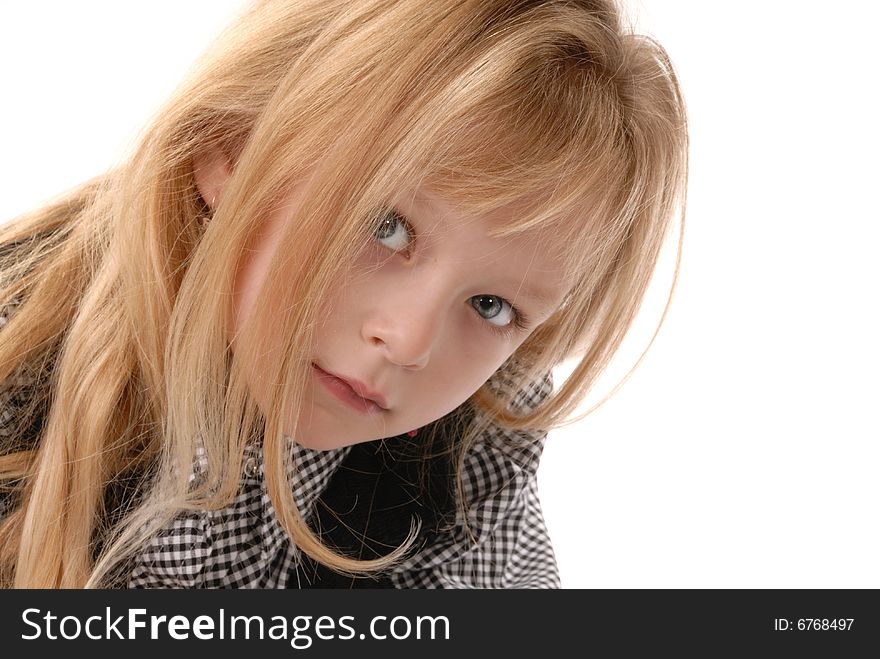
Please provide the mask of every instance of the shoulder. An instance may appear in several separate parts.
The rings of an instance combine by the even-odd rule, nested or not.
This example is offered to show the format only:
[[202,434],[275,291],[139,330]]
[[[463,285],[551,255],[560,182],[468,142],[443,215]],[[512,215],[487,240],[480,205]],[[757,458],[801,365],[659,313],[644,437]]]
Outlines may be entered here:
[[[21,420],[20,416],[39,384],[39,378],[31,366],[25,364],[16,369],[0,382],[0,447],[7,451],[16,447],[8,447],[3,440],[17,434],[17,427]],[[0,304],[0,337],[4,328],[12,317],[20,303],[20,299],[14,299],[4,304]]]
[[[548,432],[541,429],[511,429],[482,419],[483,428],[473,445],[469,448],[464,464],[465,473],[480,474],[486,479],[492,466],[512,476],[521,472],[532,476],[537,470]],[[520,415],[531,413],[546,401],[553,392],[553,380],[551,371],[527,378],[525,369],[517,362],[510,360],[487,381],[487,386],[497,395],[509,401],[508,410]],[[486,486],[475,481],[473,494],[477,499]]]
[[494,393],[510,399],[509,409],[514,412],[523,413],[531,412],[539,406],[553,393],[553,382],[552,371],[546,371],[530,377],[524,365],[514,357],[507,360],[492,376],[485,385]]
[[[25,369],[18,369],[0,382],[0,455],[5,455],[26,448],[27,443],[26,438],[31,436],[36,430],[35,424],[25,419],[33,394],[33,389],[36,385],[36,377]],[[10,506],[14,490],[0,483],[0,520],[4,517]],[[0,334],[18,305],[18,300],[0,306]],[[28,423],[27,432],[22,436],[22,423]]]
[[[0,382],[0,447],[5,453],[22,448],[8,445],[9,438],[20,435],[20,425],[23,421],[22,416],[27,410],[42,381],[33,366],[28,364],[24,364],[16,369]],[[14,314],[20,302],[17,298],[0,306],[0,336],[2,336],[2,331]],[[29,433],[35,430],[30,428]]]
[[[469,446],[460,463],[461,497],[450,525],[434,536],[414,554],[393,569],[390,580],[399,588],[558,588],[561,584],[551,541],[545,525],[537,488],[537,471],[547,432],[540,430],[516,430],[489,423],[484,424],[476,440]],[[512,411],[523,413],[535,410],[552,392],[552,378],[549,373],[516,385],[517,378],[509,378],[503,372],[498,374],[492,386],[512,388],[507,391]]]

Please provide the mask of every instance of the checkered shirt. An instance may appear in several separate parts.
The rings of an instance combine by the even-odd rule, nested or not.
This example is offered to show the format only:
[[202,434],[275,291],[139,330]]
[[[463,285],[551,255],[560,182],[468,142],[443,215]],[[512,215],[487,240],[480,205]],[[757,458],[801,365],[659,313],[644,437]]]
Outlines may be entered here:
[[[491,426],[468,451],[463,466],[463,495],[468,503],[466,516],[457,510],[454,524],[427,546],[422,547],[393,568],[388,576],[396,588],[560,588],[558,569],[540,505],[536,474],[547,433],[530,433]],[[225,509],[182,513],[150,540],[129,565],[131,569],[127,582],[129,588],[292,588],[310,586],[306,570],[299,570],[300,554],[280,525],[265,485],[263,456],[259,445],[246,448],[240,491]],[[351,447],[319,452],[289,442],[293,458],[288,475],[300,513],[307,522],[312,517],[313,507]],[[26,377],[17,377],[0,386],[0,441],[7,435],[16,410],[22,406],[29,382]],[[553,391],[550,374],[517,393],[511,406],[517,410],[533,409]],[[500,370],[489,383],[496,389],[511,386]],[[197,458],[192,477],[205,465]],[[0,311],[0,328],[7,323],[7,314]],[[0,494],[0,518],[7,500]]]

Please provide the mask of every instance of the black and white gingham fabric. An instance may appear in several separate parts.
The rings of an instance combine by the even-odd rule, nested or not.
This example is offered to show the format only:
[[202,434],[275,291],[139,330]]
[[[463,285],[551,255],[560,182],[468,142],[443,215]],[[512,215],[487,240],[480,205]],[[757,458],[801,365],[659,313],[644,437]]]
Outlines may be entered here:
[[[459,511],[451,529],[392,569],[390,580],[397,588],[560,588],[556,561],[541,510],[536,475],[546,434],[510,431],[493,425],[466,455],[462,477],[468,512],[466,520]],[[265,487],[262,454],[259,447],[247,447],[240,490],[229,506],[221,510],[188,513],[178,517],[149,542],[132,562],[128,588],[286,588],[309,587],[307,571],[298,569],[300,556],[279,523]],[[289,476],[300,513],[309,521],[315,503],[351,447],[327,451],[315,451],[290,442],[293,469]],[[550,375],[517,393],[512,408],[533,409],[553,391]],[[0,428],[15,416],[15,394],[2,395],[9,383],[0,388]],[[495,387],[511,386],[500,371],[490,383]],[[201,463],[197,460],[192,478],[197,478]],[[7,317],[0,312],[0,329]],[[5,512],[0,496],[0,516]]]

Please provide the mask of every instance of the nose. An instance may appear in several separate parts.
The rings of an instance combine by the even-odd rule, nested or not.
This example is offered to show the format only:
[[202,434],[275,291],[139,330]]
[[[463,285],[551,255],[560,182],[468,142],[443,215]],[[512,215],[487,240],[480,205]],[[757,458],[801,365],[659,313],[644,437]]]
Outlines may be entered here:
[[362,329],[362,336],[367,343],[382,351],[386,359],[402,367],[413,370],[423,369],[428,363],[437,341],[442,324],[439,299],[433,299],[423,291],[421,295],[405,296],[396,297],[386,305],[372,313],[364,323]]

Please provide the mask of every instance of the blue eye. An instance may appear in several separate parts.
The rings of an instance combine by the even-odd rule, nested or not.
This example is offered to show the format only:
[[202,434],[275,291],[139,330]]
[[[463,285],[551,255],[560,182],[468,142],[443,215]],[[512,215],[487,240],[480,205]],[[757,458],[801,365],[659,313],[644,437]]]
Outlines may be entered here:
[[[471,304],[481,317],[485,319],[489,329],[504,337],[512,335],[515,330],[528,330],[529,323],[525,315],[503,298],[495,295],[483,294],[474,296],[470,300]],[[372,233],[378,242],[395,253],[402,252],[413,245],[415,234],[408,220],[393,209],[387,208],[379,214]]]
[[507,301],[500,297],[489,295],[479,295],[471,298],[471,304],[477,311],[484,318],[491,324],[502,327],[509,325],[515,318],[515,310]]
[[471,297],[471,304],[483,318],[487,319],[487,324],[490,330],[504,337],[510,337],[516,330],[525,331],[529,329],[529,321],[525,315],[504,299],[497,296],[484,294]]
[[384,209],[379,217],[374,232],[376,239],[385,246],[395,252],[399,252],[404,250],[409,246],[412,241],[412,234],[409,228],[408,221],[392,209]]

